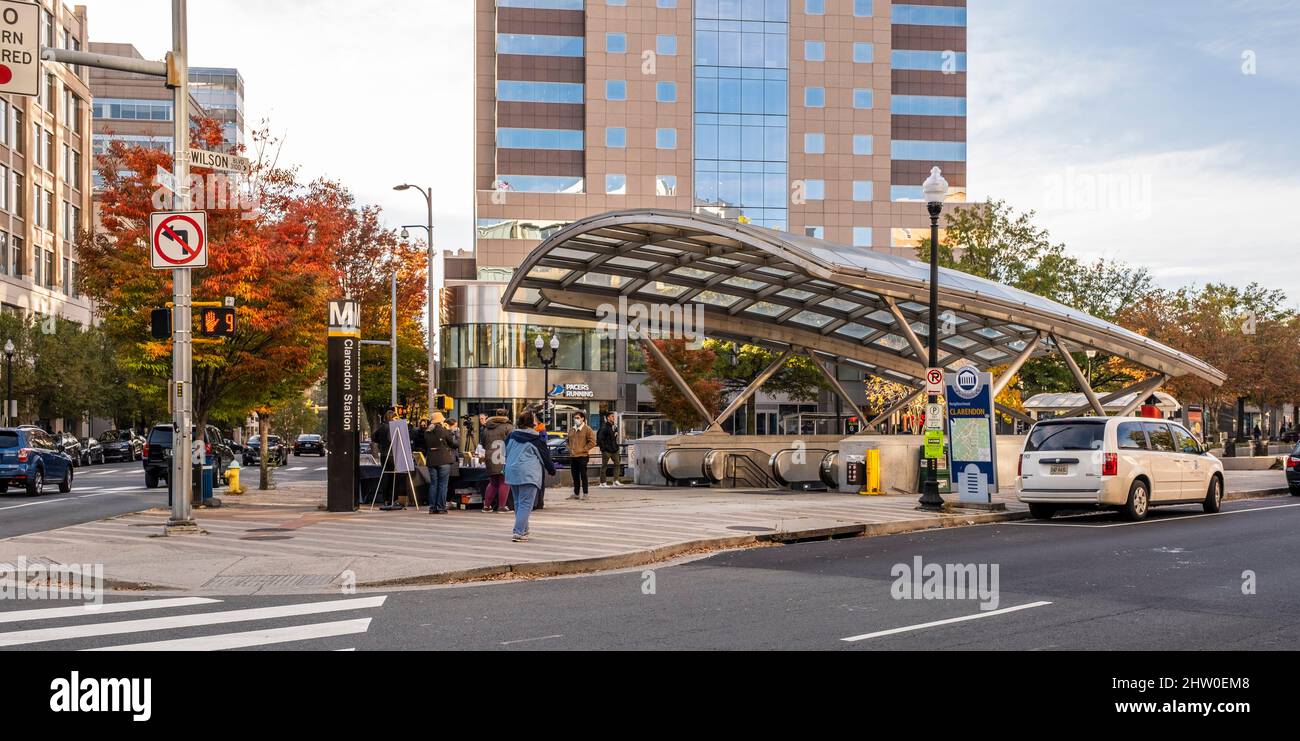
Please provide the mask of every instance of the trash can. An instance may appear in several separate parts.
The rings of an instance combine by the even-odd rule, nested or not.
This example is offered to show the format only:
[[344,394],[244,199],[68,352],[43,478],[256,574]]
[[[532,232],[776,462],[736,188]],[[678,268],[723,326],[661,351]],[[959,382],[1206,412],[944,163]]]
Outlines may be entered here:
[[214,461],[212,456],[205,456],[202,468],[202,500],[208,500],[213,498],[214,482]]

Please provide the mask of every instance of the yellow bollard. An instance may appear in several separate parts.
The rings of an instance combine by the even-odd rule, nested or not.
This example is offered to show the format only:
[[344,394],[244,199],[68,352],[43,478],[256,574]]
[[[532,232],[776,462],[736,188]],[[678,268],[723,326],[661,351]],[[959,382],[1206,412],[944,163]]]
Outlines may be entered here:
[[240,467],[236,461],[232,460],[226,471],[226,477],[229,489],[229,493],[237,495],[244,493],[239,480]]
[[881,486],[880,453],[878,449],[866,449],[865,463],[866,471],[865,480],[859,495],[884,495]]

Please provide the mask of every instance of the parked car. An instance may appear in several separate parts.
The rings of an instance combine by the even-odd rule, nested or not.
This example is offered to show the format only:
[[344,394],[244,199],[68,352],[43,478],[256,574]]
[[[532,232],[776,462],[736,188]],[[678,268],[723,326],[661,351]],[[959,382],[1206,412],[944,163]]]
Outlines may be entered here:
[[80,440],[81,446],[81,465],[92,465],[96,463],[103,464],[105,461],[104,454],[104,450],[98,439],[94,437],[87,437]]
[[318,455],[323,457],[327,454],[321,435],[311,434],[298,435],[293,446],[293,454],[296,456],[308,454]]
[[1287,458],[1285,464],[1285,474],[1290,493],[1294,496],[1300,496],[1300,445],[1298,445],[1291,452]]
[[42,494],[48,482],[57,481],[60,492],[66,493],[71,491],[73,479],[73,467],[71,457],[58,450],[54,437],[38,428],[24,427],[20,428],[0,428],[0,493],[6,493],[11,485],[23,487],[29,496]]
[[1017,490],[1019,500],[1029,505],[1032,516],[1046,520],[1062,509],[1096,508],[1119,509],[1129,520],[1142,520],[1153,506],[1200,503],[1205,512],[1219,512],[1223,498],[1224,478],[1222,463],[1182,425],[1170,421],[1136,417],[1056,418],[1036,423],[1029,433],[1018,461]]
[[80,466],[83,458],[82,454],[83,450],[81,441],[73,434],[67,431],[63,432],[49,433],[55,442],[56,448],[68,455],[74,468]]
[[143,440],[131,430],[111,430],[101,434],[99,440],[104,451],[105,461],[137,461],[143,458]]
[[[157,424],[151,429],[143,451],[144,457],[145,484],[147,488],[154,488],[167,481],[170,475],[172,450],[175,427],[172,423]],[[211,425],[206,425],[204,435],[205,455],[213,457],[214,485],[219,486],[226,484],[225,468],[234,458],[234,452],[227,447],[219,430]],[[196,440],[199,433],[196,427],[191,433]]]
[[244,448],[244,446],[231,439],[227,438],[222,442],[237,455],[242,455]]
[[[269,465],[282,466],[287,465],[288,459],[288,451],[278,436],[270,435],[267,456]],[[259,464],[261,459],[261,440],[259,435],[252,435],[244,446],[243,457],[243,466],[250,466]]]

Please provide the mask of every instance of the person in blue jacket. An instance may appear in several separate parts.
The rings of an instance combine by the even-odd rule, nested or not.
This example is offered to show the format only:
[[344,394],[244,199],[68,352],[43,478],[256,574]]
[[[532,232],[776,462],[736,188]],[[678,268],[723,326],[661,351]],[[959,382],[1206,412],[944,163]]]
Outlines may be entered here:
[[515,521],[512,538],[514,542],[527,541],[529,533],[529,517],[547,474],[554,475],[556,470],[545,441],[534,428],[536,421],[532,413],[525,411],[517,420],[516,428],[506,439],[504,476],[514,495]]

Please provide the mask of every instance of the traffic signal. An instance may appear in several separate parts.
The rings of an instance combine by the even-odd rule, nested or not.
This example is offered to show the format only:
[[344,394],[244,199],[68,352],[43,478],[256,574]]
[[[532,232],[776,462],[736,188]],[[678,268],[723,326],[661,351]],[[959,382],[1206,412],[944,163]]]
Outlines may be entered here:
[[450,413],[453,408],[454,402],[453,398],[445,394],[439,394],[435,396],[435,410],[445,413]]
[[202,308],[199,315],[200,333],[205,336],[228,337],[234,336],[236,329],[235,309],[231,307],[216,307],[212,308]]
[[170,309],[162,308],[160,309],[155,309],[151,311],[151,336],[155,339],[167,339],[171,337],[172,329],[172,322]]

